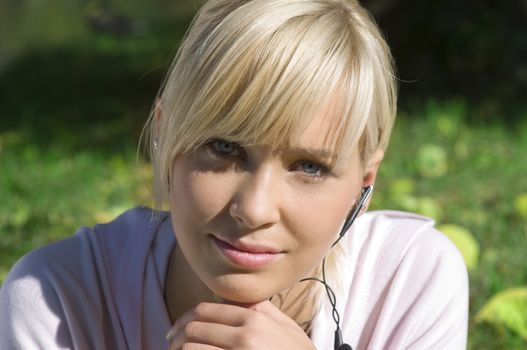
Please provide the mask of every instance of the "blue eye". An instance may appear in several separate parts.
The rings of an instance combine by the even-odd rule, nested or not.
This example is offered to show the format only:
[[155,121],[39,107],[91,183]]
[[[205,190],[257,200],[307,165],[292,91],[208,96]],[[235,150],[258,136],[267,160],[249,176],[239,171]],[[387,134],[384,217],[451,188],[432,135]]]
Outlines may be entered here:
[[328,166],[319,163],[314,161],[306,160],[301,160],[296,162],[293,168],[294,170],[299,172],[305,180],[311,182],[317,180],[321,180],[325,178],[329,175],[333,175],[333,174]]
[[315,163],[311,162],[303,162],[301,165],[302,171],[310,175],[320,175],[321,171],[322,171],[321,166]]
[[239,145],[237,143],[231,142],[221,139],[212,140],[209,144],[215,152],[220,154],[223,155],[237,157],[242,155],[242,152]]

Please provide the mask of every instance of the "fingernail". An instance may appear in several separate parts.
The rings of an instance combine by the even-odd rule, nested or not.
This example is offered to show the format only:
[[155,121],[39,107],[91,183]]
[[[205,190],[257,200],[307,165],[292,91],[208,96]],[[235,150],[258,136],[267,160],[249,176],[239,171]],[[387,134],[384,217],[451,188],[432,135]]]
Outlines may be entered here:
[[167,332],[166,339],[169,341],[173,340],[172,339],[175,335],[175,328],[171,328],[168,333]]

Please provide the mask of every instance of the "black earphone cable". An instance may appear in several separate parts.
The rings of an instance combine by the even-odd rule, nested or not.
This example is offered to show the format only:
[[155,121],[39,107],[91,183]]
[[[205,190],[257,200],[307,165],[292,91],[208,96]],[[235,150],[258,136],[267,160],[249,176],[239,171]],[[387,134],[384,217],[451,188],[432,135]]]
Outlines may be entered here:
[[349,344],[343,343],[341,330],[340,327],[340,316],[337,309],[336,304],[336,296],[334,292],[328,284],[326,280],[325,265],[326,258],[324,257],[322,264],[322,280],[314,277],[303,278],[298,282],[311,281],[315,281],[323,284],[326,290],[326,293],[330,302],[332,309],[332,316],[336,326],[334,342],[334,350],[354,350]]
[[336,296],[334,292],[331,288],[326,281],[325,266],[325,262],[326,258],[324,257],[322,264],[322,280],[314,277],[303,278],[298,282],[311,281],[315,281],[323,284],[325,288],[326,292],[332,308],[332,315],[334,320],[336,324],[337,329],[340,329],[340,316],[337,310],[336,305]]

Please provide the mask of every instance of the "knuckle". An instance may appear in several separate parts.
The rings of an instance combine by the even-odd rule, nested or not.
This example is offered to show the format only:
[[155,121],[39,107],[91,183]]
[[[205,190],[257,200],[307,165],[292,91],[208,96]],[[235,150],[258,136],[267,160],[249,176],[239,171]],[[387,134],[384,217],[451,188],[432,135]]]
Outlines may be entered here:
[[236,343],[237,348],[246,349],[250,349],[252,346],[254,341],[250,334],[249,334],[246,332],[242,332],[238,337]]
[[201,317],[209,313],[211,306],[210,304],[205,302],[200,302],[194,309],[194,313],[195,317],[199,319]]
[[258,312],[255,312],[251,314],[251,316],[246,319],[246,323],[245,324],[249,329],[258,328],[262,326],[266,321],[266,317],[262,314]]
[[262,324],[261,322],[262,318],[258,317],[250,317],[245,323],[242,328],[242,330],[238,335],[237,340],[237,344],[240,348],[245,349],[249,349],[258,348],[258,345],[260,345],[260,333],[262,328]]
[[199,323],[194,321],[190,321],[192,322],[187,323],[184,328],[184,333],[186,337],[191,339],[194,338],[198,335],[200,328],[201,327]]

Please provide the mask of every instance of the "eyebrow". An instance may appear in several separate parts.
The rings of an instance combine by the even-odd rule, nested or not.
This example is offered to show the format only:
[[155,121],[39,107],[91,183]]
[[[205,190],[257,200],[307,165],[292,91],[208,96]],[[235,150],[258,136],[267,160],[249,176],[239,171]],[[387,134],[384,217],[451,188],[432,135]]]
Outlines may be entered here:
[[327,149],[321,148],[294,147],[286,147],[277,149],[281,152],[297,155],[307,155],[322,158],[334,160],[338,158],[337,154]]

